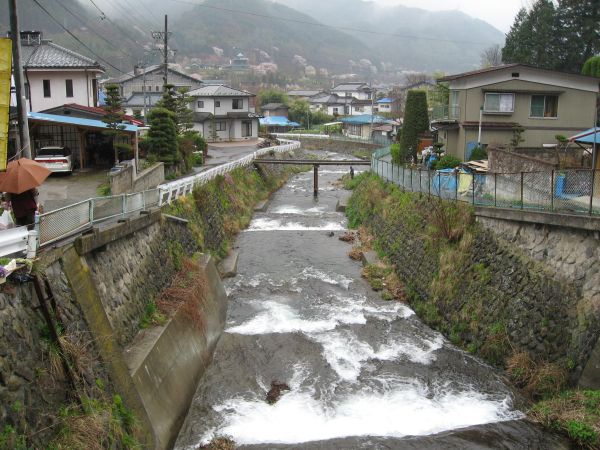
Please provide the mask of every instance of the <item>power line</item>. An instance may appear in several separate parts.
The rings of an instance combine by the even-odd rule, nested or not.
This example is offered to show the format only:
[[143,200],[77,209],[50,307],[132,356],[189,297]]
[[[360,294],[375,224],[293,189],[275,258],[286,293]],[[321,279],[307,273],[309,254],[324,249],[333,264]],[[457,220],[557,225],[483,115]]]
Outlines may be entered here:
[[[106,13],[100,9],[94,1],[95,0],[89,0],[98,10],[101,14],[103,19],[105,19],[121,32],[127,39],[135,45],[139,47],[143,50],[145,50],[144,46],[138,42],[135,38],[133,38],[122,28],[116,23],[110,19]],[[130,12],[125,11],[126,16],[131,16]],[[114,3],[113,6],[114,8]]]
[[375,35],[379,35],[406,39],[423,40],[435,42],[442,42],[462,44],[479,45],[486,44],[486,42],[465,41],[439,38],[433,38],[420,36],[381,32],[377,31],[340,26],[330,25],[321,23],[270,15],[234,9],[202,4],[184,0],[170,0],[174,2],[192,5],[199,7],[228,12],[236,14],[242,14],[251,16],[284,21],[325,28],[336,29]]
[[105,62],[109,66],[122,74],[126,73],[112,64],[108,61],[98,55],[88,46],[69,30],[57,19],[42,5],[40,4],[38,0],[33,0],[36,5],[41,9],[61,28],[81,45],[89,51],[93,55],[100,60]]
[[130,56],[126,53],[119,47],[107,39],[101,34],[95,30],[80,16],[72,11],[68,8],[59,0],[55,0],[60,6],[68,12],[74,17],[81,23],[87,27],[88,27],[90,31],[102,40],[113,48],[118,51],[125,56]]

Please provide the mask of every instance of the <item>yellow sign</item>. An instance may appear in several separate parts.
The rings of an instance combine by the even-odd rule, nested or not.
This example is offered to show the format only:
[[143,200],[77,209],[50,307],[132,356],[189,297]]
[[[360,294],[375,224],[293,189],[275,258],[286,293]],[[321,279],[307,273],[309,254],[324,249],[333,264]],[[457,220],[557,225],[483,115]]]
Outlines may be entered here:
[[11,96],[12,55],[12,40],[8,38],[0,38],[0,171],[6,170],[7,162],[7,152],[9,125],[9,112]]

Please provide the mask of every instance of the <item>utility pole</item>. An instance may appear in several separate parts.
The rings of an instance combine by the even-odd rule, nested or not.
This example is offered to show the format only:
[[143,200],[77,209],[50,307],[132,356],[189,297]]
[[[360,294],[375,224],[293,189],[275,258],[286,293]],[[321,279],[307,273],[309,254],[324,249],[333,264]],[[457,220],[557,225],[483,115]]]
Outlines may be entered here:
[[[31,159],[32,156],[31,151],[27,112],[27,102],[23,76],[23,70],[21,56],[21,48],[20,31],[18,23],[17,3],[16,0],[9,0],[10,17],[11,33],[13,49],[13,70],[15,82],[17,103],[18,121],[19,132],[22,154],[25,157]],[[19,158],[19,152],[16,157]]]
[[152,31],[151,34],[154,39],[158,42],[162,41],[163,49],[163,68],[164,72],[163,77],[163,89],[166,90],[166,86],[168,82],[168,38],[170,34],[168,31],[168,16],[165,14],[164,31]]

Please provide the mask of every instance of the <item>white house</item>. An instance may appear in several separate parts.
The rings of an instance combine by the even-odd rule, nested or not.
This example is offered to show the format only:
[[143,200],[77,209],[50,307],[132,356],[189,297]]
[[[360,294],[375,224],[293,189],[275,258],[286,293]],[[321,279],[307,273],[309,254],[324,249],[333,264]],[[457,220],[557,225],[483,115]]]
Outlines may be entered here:
[[223,85],[211,85],[194,90],[188,93],[194,100],[191,106],[194,113],[194,129],[200,131],[208,142],[231,141],[239,141],[256,140],[258,136],[260,115],[255,113],[250,101],[255,95],[248,92],[239,90]]
[[355,98],[359,100],[371,100],[374,91],[367,83],[359,82],[347,82],[338,85],[334,87],[331,91],[332,94],[335,94],[341,97],[351,97]]
[[309,100],[310,107],[312,111],[321,111],[333,116],[352,116],[368,114],[372,114],[372,100],[360,100],[352,96],[342,96],[335,94],[326,94],[326,95],[314,97]]
[[26,94],[30,111],[36,112],[60,106],[65,104],[74,103],[90,107],[98,106],[98,77],[106,71],[98,62],[56,44],[49,40],[43,39],[41,31],[26,31],[21,33],[23,67],[26,83]]

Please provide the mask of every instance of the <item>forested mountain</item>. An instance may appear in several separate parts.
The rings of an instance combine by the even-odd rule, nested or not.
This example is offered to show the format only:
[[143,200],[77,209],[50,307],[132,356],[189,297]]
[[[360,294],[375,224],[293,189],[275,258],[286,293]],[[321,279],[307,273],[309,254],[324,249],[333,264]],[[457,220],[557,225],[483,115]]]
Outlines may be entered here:
[[[139,61],[158,62],[159,55],[154,50],[150,31],[163,29],[163,13],[168,12],[170,29],[173,33],[171,43],[178,60],[196,58],[205,62],[221,63],[241,51],[255,63],[273,61],[285,72],[300,72],[305,64],[339,73],[355,71],[360,64],[363,70],[382,70],[384,63],[409,70],[440,70],[451,72],[470,69],[478,66],[481,49],[503,40],[503,35],[488,24],[456,12],[429,12],[415,8],[395,7],[383,8],[362,0],[280,0],[280,4],[269,0],[135,0],[131,1],[103,0],[38,0],[59,22],[73,33],[100,57],[93,54],[69,35],[31,0],[19,0],[21,29],[34,29],[43,31],[46,37],[100,61],[115,75],[119,73],[107,61],[122,71],[128,71]],[[0,25],[8,29],[7,1],[0,4]],[[363,34],[355,29],[371,31]]]

